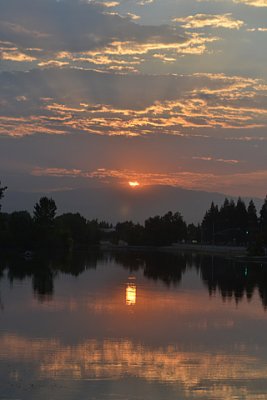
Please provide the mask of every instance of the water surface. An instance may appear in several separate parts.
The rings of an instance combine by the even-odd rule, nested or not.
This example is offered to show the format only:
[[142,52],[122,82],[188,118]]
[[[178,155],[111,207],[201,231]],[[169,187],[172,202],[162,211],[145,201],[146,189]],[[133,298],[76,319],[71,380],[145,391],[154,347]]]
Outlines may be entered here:
[[2,259],[0,266],[0,400],[50,400],[121,399],[125,400],[230,399],[267,399],[267,347],[266,343],[267,321],[267,265],[238,263],[227,259],[206,256],[160,253],[138,253],[125,251],[111,254],[79,254],[49,258],[42,256],[26,261],[19,257]]

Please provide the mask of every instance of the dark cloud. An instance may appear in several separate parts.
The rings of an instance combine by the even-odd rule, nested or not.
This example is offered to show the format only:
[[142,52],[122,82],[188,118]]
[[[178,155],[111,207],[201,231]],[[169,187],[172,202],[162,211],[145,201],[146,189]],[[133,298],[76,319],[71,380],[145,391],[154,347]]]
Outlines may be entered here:
[[131,21],[131,18],[123,17],[117,14],[106,13],[106,8],[96,4],[79,1],[72,1],[64,0],[60,1],[52,0],[9,0],[0,2],[0,34],[1,40],[12,42],[17,46],[25,49],[30,48],[39,48],[48,51],[61,51],[80,52],[99,48],[105,46],[113,41],[134,41],[143,43],[152,41],[166,43],[176,43],[185,41],[185,37],[177,30],[166,25],[158,26],[144,26],[138,25]]

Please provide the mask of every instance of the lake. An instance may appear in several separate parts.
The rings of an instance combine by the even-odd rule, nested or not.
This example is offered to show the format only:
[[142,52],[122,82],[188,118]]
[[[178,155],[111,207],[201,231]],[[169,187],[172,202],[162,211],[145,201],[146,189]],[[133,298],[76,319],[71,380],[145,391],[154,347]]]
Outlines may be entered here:
[[0,400],[87,400],[113,400],[242,399],[267,399],[267,264],[238,262],[224,258],[191,254],[176,254],[160,252],[137,252],[125,250],[111,253],[71,254],[52,256],[41,255],[28,261],[19,256],[3,257],[0,262]]

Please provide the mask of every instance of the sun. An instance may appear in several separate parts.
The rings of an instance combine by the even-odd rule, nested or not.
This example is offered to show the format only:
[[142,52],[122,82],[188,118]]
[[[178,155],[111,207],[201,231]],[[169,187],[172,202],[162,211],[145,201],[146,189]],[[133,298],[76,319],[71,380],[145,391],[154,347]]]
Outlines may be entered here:
[[135,188],[140,186],[140,183],[137,181],[129,181],[128,183],[130,187]]

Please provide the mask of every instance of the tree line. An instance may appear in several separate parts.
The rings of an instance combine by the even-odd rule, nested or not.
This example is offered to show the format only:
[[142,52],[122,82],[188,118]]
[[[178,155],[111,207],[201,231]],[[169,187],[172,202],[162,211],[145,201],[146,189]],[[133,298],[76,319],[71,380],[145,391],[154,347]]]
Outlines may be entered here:
[[[237,201],[226,199],[221,207],[212,202],[210,207],[206,212],[201,223],[197,225],[193,224],[187,224],[179,212],[168,212],[162,216],[151,217],[145,220],[144,224],[135,223],[131,221],[119,222],[114,226],[104,221],[88,220],[78,213],[67,213],[57,216],[57,207],[53,198],[43,197],[35,204],[32,215],[27,211],[17,211],[9,214],[0,212],[0,247],[17,247],[25,249],[42,247],[57,248],[86,248],[91,245],[97,245],[101,242],[110,242],[114,244],[141,246],[145,245],[164,246],[177,242],[199,243],[225,245],[240,245],[247,246],[251,254],[264,255],[264,249],[267,245],[267,195],[258,215],[254,202],[250,201],[248,207],[240,197]],[[0,185],[0,200],[2,199],[7,188]]]

